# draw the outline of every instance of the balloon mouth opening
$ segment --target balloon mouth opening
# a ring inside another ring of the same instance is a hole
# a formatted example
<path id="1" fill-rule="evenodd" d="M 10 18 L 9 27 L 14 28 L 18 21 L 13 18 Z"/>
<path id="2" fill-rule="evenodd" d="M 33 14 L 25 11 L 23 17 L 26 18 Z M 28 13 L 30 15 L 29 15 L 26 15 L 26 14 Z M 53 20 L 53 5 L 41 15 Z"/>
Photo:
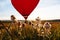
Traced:
<path id="1" fill-rule="evenodd" d="M 29 18 L 27 17 L 29 16 L 24 16 L 25 19 Z"/>

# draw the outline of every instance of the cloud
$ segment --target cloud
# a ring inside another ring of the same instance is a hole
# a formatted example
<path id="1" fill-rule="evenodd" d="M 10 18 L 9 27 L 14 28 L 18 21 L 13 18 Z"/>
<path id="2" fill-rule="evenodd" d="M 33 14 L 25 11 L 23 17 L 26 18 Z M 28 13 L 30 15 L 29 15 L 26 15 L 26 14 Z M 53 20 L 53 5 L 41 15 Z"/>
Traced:
<path id="1" fill-rule="evenodd" d="M 0 0 L 0 12 L 6 11 L 8 9 L 8 5 L 10 5 L 10 0 Z"/>
<path id="2" fill-rule="evenodd" d="M 0 6 L 4 7 L 5 5 L 9 4 L 9 0 L 1 0 L 3 1 L 0 0 Z"/>
<path id="3" fill-rule="evenodd" d="M 38 11 L 41 18 L 42 19 L 50 20 L 51 19 L 60 19 L 60 5 L 54 5 L 52 6 L 39 9 L 41 11 Z"/>
<path id="4" fill-rule="evenodd" d="M 39 7 L 46 7 L 55 5 L 60 4 L 60 0 L 40 0 Z"/>

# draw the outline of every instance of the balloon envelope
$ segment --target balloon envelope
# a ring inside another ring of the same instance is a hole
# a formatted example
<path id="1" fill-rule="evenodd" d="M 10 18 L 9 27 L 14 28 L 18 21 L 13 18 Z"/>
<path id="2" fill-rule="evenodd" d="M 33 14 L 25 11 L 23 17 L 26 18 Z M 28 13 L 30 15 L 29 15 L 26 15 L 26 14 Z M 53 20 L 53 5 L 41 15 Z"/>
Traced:
<path id="1" fill-rule="evenodd" d="M 39 2 L 39 0 L 11 0 L 12 4 L 17 11 L 26 19 L 27 19 L 27 18 L 30 14 L 35 8 Z"/>

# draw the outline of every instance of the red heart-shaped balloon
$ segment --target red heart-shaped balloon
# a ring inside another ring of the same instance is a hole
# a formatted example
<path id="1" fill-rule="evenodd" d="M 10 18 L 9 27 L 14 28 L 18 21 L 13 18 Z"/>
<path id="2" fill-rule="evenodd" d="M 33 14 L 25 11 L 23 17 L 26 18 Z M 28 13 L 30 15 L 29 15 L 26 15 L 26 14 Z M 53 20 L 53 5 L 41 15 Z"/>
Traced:
<path id="1" fill-rule="evenodd" d="M 24 16 L 25 19 L 27 19 L 27 18 L 30 14 L 35 8 L 39 2 L 39 0 L 11 0 L 12 4 L 17 11 L 23 16 Z"/>

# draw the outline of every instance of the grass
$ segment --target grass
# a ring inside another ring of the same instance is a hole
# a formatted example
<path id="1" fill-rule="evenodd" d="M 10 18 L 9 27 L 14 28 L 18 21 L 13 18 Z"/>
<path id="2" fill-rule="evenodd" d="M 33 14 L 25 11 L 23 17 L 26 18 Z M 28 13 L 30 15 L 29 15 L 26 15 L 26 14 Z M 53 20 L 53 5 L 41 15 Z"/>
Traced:
<path id="1" fill-rule="evenodd" d="M 15 29 L 13 26 L 10 26 L 11 22 L 10 21 L 6 22 L 7 21 L 1 21 L 3 24 L 0 23 L 0 40 L 60 40 L 60 21 L 48 21 L 52 24 L 51 33 L 48 37 L 46 37 L 38 36 L 38 33 L 36 29 L 32 28 L 32 26 L 30 25 L 25 26 L 27 27 L 20 28 L 18 31 L 16 27 Z M 42 21 L 42 24 L 45 24 L 43 23 L 47 21 Z M 8 30 L 9 25 L 10 27 Z M 4 25 L 4 26 L 3 27 L 3 25 Z"/>

